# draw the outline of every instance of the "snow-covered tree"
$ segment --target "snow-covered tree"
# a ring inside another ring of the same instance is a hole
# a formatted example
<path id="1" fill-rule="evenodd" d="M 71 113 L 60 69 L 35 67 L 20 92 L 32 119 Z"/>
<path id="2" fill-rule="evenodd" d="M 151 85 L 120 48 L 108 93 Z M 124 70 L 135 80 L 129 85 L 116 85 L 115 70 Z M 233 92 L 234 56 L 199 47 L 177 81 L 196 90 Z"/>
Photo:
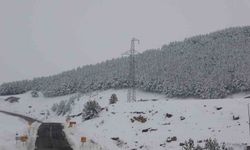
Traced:
<path id="1" fill-rule="evenodd" d="M 58 103 L 53 104 L 53 107 L 52 105 L 51 110 L 57 114 L 58 116 L 62 115 L 63 116 L 67 114 L 71 113 L 73 102 L 72 104 L 72 100 L 69 100 L 68 102 L 64 100 L 63 100 Z"/>
<path id="2" fill-rule="evenodd" d="M 115 104 L 118 100 L 117 95 L 116 94 L 112 94 L 109 100 L 110 105 L 111 104 Z"/>
<path id="3" fill-rule="evenodd" d="M 219 144 L 216 139 L 213 140 L 210 138 L 207 140 L 206 141 L 204 149 L 207 150 L 221 150 L 220 146 L 219 145 Z"/>
<path id="4" fill-rule="evenodd" d="M 97 117 L 98 115 L 101 111 L 101 107 L 94 99 L 93 101 L 91 100 L 87 102 L 84 106 L 82 113 L 82 117 L 83 121 L 91 119 Z"/>
<path id="5" fill-rule="evenodd" d="M 31 96 L 35 98 L 38 97 L 39 97 L 39 95 L 37 91 L 33 90 L 32 92 L 31 90 Z"/>
<path id="6" fill-rule="evenodd" d="M 189 141 L 185 141 L 184 145 L 182 146 L 184 150 L 194 150 L 195 149 L 194 145 L 194 141 L 191 139 L 187 140 Z"/>
<path id="7" fill-rule="evenodd" d="M 136 55 L 136 87 L 139 89 L 152 92 L 164 93 L 169 97 L 183 97 L 218 98 L 222 98 L 232 93 L 250 90 L 250 26 L 240 27 L 231 28 L 215 32 L 205 35 L 201 35 L 185 39 L 184 41 L 178 42 L 173 42 L 167 45 L 163 45 L 160 49 L 152 49 Z M 32 80 L 28 80 L 5 83 L 0 86 L 0 95 L 8 95 L 24 93 L 30 90 L 36 90 L 42 92 L 44 96 L 51 97 L 65 95 L 75 93 L 84 93 L 98 90 L 128 88 L 128 75 L 129 61 L 128 57 L 122 57 L 120 58 L 108 60 L 94 65 L 86 65 L 60 74 L 47 77 L 36 78 Z"/>

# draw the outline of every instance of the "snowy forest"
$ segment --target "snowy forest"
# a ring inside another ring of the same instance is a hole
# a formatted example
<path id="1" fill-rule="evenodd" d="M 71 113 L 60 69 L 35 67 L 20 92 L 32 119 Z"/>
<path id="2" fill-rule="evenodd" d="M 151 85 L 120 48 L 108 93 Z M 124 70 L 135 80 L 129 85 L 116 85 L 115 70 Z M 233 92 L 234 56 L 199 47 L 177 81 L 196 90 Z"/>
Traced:
<path id="1" fill-rule="evenodd" d="M 223 30 L 204 35 L 201 35 L 185 39 L 185 41 L 173 42 L 158 49 L 152 49 L 136 55 L 136 87 L 141 90 L 166 94 L 169 97 L 186 97 L 209 98 L 223 98 L 230 94 L 250 90 L 250 27 L 236 27 Z M 129 60 L 127 56 L 110 60 L 93 65 L 88 65 L 84 66 L 52 76 L 35 78 L 32 80 L 17 81 L 8 83 L 3 83 L 0 87 L 0 95 L 20 94 L 31 90 L 40 91 L 47 97 L 54 97 L 79 92 L 84 93 L 96 90 L 103 90 L 112 88 L 117 89 L 128 87 L 128 74 Z"/>

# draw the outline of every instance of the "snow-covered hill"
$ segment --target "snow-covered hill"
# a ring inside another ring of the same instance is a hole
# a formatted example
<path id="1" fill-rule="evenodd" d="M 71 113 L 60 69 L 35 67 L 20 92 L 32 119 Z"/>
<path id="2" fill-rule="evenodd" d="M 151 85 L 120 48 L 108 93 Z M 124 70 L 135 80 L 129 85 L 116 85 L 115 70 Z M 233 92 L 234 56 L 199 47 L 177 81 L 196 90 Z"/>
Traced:
<path id="1" fill-rule="evenodd" d="M 204 35 L 200 35 L 183 40 L 179 42 L 172 42 L 167 45 L 163 45 L 160 49 L 153 49 L 135 55 L 136 67 L 136 88 L 146 91 L 163 93 L 171 97 L 185 97 L 192 96 L 206 99 L 215 98 L 224 98 L 233 93 L 244 91 L 250 91 L 250 38 L 250 25 L 243 27 L 236 27 L 218 31 Z M 104 90 L 113 88 L 118 89 L 129 87 L 129 81 L 128 77 L 129 69 L 129 57 L 122 57 L 105 61 L 97 64 L 87 65 L 68 71 L 59 74 L 46 77 L 35 78 L 32 80 L 17 81 L 0 84 L 0 95 L 20 94 L 32 90 L 40 91 L 48 97 L 55 97 L 79 92 L 84 93 L 95 90 Z"/>
<path id="2" fill-rule="evenodd" d="M 21 95 L 15 95 L 20 98 L 19 103 L 10 103 L 3 100 L 7 97 L 0 97 L 0 110 L 6 110 L 28 115 L 43 120 L 54 122 L 58 121 L 65 123 L 66 116 L 56 116 L 50 109 L 54 103 L 58 103 L 62 100 L 68 100 L 75 96 L 75 103 L 72 107 L 71 115 L 78 114 L 82 111 L 83 105 L 89 100 L 95 100 L 105 109 L 100 113 L 99 117 L 83 122 L 81 116 L 71 119 L 77 122 L 76 126 L 72 128 L 64 128 L 70 142 L 76 150 L 81 146 L 80 137 L 85 136 L 102 146 L 105 149 L 115 150 L 122 149 L 129 149 L 160 150 L 171 149 L 178 150 L 182 148 L 178 145 L 191 137 L 195 142 L 209 138 L 215 138 L 220 142 L 225 142 L 234 146 L 236 150 L 243 149 L 241 145 L 250 142 L 248 123 L 248 117 L 247 104 L 250 103 L 250 99 L 245 98 L 247 94 L 236 95 L 225 99 L 207 100 L 191 99 L 191 98 L 183 100 L 175 99 L 168 99 L 163 95 L 138 91 L 137 94 L 138 101 L 129 103 L 126 100 L 126 90 L 107 90 L 84 95 L 77 97 L 77 94 L 54 98 L 45 98 L 41 96 L 38 98 L 32 98 L 29 92 Z M 109 97 L 114 93 L 118 96 L 118 103 L 109 105 Z M 144 123 L 137 121 L 134 117 L 141 116 L 147 120 Z M 177 141 L 167 142 L 167 137 L 176 137 Z M 233 120 L 233 116 L 239 116 L 239 120 Z M 50 114 L 49 117 L 45 115 Z"/>

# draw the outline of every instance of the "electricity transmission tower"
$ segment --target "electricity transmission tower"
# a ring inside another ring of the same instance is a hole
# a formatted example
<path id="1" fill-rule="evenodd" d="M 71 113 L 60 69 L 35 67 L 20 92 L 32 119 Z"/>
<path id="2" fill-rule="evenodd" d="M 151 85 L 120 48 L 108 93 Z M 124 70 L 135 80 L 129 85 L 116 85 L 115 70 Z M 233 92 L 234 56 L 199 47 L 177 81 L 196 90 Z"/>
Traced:
<path id="1" fill-rule="evenodd" d="M 249 122 L 248 120 L 249 128 L 249 136 L 250 134 L 250 104 L 248 104 L 248 114 Z"/>
<path id="2" fill-rule="evenodd" d="M 131 42 L 131 46 L 130 50 L 125 53 L 124 54 L 124 55 L 128 55 L 129 57 L 129 68 L 128 83 L 128 87 L 129 87 L 127 95 L 127 101 L 130 102 L 136 101 L 136 86 L 135 88 L 136 80 L 136 69 L 135 54 L 138 53 L 135 49 L 135 43 L 137 42 L 139 45 L 139 40 L 135 38 L 132 38 Z"/>

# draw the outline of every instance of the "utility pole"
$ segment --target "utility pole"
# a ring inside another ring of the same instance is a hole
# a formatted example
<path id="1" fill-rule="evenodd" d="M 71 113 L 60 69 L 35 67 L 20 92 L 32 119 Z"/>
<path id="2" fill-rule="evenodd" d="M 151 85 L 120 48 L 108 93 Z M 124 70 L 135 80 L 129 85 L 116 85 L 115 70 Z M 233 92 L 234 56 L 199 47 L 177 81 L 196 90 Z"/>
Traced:
<path id="1" fill-rule="evenodd" d="M 248 114 L 249 122 L 248 120 L 249 130 L 249 136 L 250 134 L 250 104 L 248 104 Z"/>
<path id="2" fill-rule="evenodd" d="M 128 83 L 128 87 L 129 87 L 127 95 L 127 100 L 128 102 L 132 102 L 136 101 L 136 86 L 135 88 L 136 80 L 136 69 L 135 54 L 138 53 L 135 49 L 135 43 L 137 42 L 139 45 L 139 40 L 135 38 L 132 38 L 131 42 L 131 46 L 130 50 L 125 53 L 124 55 L 128 55 L 129 57 L 129 68 Z"/>

